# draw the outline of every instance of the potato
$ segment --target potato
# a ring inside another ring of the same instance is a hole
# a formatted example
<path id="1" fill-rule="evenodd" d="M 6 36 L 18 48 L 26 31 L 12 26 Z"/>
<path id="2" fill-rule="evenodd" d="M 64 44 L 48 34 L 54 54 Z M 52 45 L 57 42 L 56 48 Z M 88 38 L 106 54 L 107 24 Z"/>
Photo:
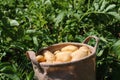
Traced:
<path id="1" fill-rule="evenodd" d="M 36 55 L 36 59 L 38 62 L 42 62 L 46 60 L 45 59 L 43 55 L 38 55 L 37 57 Z"/>
<path id="2" fill-rule="evenodd" d="M 53 53 L 56 54 L 60 52 L 60 50 L 58 50 Z"/>
<path id="3" fill-rule="evenodd" d="M 72 53 L 71 54 L 72 57 L 77 56 L 79 54 L 80 50 L 77 50 Z"/>
<path id="4" fill-rule="evenodd" d="M 66 62 L 70 61 L 72 57 L 71 57 L 69 52 L 60 52 L 55 55 L 56 57 L 56 61 L 61 62 Z"/>
<path id="5" fill-rule="evenodd" d="M 44 56 L 46 60 L 46 62 L 51 62 L 55 60 L 55 55 L 53 54 L 48 50 L 47 49 L 44 53 Z"/>
<path id="6" fill-rule="evenodd" d="M 81 50 L 88 53 L 89 52 L 90 52 L 89 48 L 85 46 L 83 46 L 79 48 Z"/>
<path id="7" fill-rule="evenodd" d="M 80 50 L 74 51 L 76 52 L 71 53 L 72 59 L 71 61 L 80 60 L 82 58 L 83 58 L 88 55 L 88 53 L 79 49 Z"/>
<path id="8" fill-rule="evenodd" d="M 88 47 L 84 46 L 83 46 L 79 48 L 81 49 L 79 50 L 81 50 L 88 53 L 89 56 L 91 53 L 90 49 Z"/>
<path id="9" fill-rule="evenodd" d="M 73 45 L 69 45 L 64 47 L 60 50 L 63 51 L 71 51 L 72 52 L 78 49 L 78 47 Z"/>
<path id="10" fill-rule="evenodd" d="M 88 50 L 90 49 L 86 46 L 81 46 L 80 49 L 84 49 Z"/>
<path id="11" fill-rule="evenodd" d="M 60 49 L 53 52 L 53 53 L 48 50 L 45 50 L 43 54 L 44 55 L 40 55 L 36 57 L 37 61 L 42 63 L 42 64 L 57 63 L 67 62 L 71 61 L 80 60 L 80 59 L 85 57 L 89 55 L 91 53 L 90 49 L 86 46 L 84 46 L 78 47 L 73 45 L 69 45 L 67 46 L 66 46 Z"/>

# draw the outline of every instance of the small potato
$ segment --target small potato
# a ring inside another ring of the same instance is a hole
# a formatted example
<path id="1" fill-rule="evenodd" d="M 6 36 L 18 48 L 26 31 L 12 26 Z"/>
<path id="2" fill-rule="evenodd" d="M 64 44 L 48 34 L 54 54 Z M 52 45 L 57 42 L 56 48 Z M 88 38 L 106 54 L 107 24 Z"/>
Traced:
<path id="1" fill-rule="evenodd" d="M 36 55 L 36 60 L 39 62 L 44 62 L 45 60 L 45 59 L 42 55 L 38 55 L 37 57 Z"/>
<path id="2" fill-rule="evenodd" d="M 56 61 L 61 62 L 66 62 L 70 61 L 72 57 L 71 57 L 69 52 L 60 52 L 55 55 L 56 57 Z"/>
<path id="3" fill-rule="evenodd" d="M 51 62 L 55 60 L 55 55 L 53 54 L 48 50 L 47 49 L 44 53 L 44 56 L 46 60 L 46 62 Z"/>
<path id="4" fill-rule="evenodd" d="M 78 49 L 78 47 L 73 45 L 69 45 L 64 47 L 60 50 L 63 51 L 71 51 L 72 52 Z"/>
<path id="5" fill-rule="evenodd" d="M 71 62 L 72 61 L 79 60 L 84 57 L 88 55 L 88 53 L 80 50 L 80 49 L 76 51 L 71 54 L 72 58 Z"/>

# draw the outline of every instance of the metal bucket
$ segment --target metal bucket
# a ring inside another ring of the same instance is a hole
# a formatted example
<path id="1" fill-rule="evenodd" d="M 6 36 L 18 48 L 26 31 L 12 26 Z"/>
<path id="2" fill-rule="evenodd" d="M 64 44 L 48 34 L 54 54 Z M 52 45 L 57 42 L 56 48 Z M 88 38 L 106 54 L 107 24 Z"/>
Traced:
<path id="1" fill-rule="evenodd" d="M 62 48 L 63 47 L 71 44 L 76 46 L 80 46 L 79 47 L 84 45 L 85 46 L 89 47 L 89 49 L 90 49 L 92 53 L 89 55 L 88 56 L 76 61 L 69 62 L 50 64 L 46 64 L 38 63 L 36 60 L 36 56 L 35 52 L 31 51 L 28 51 L 26 52 L 32 63 L 35 74 L 35 76 L 36 76 L 38 80 L 96 80 L 96 65 L 95 67 L 96 63 L 95 61 L 96 57 L 96 50 L 98 43 L 99 39 L 97 37 L 93 36 L 90 36 L 86 38 L 83 42 L 83 43 L 68 42 L 64 43 L 55 44 L 43 49 L 37 52 L 39 53 L 36 54 L 42 54 L 42 51 L 46 50 L 46 49 L 51 51 L 52 52 Z M 91 38 L 94 38 L 96 42 L 95 45 L 96 46 L 92 46 L 88 45 L 88 41 L 89 42 Z"/>

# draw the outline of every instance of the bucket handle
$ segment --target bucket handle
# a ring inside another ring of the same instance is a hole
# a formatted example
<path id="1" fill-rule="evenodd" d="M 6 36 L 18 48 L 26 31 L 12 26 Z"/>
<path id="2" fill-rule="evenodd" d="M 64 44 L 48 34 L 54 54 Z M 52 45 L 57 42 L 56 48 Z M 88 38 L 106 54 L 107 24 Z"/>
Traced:
<path id="1" fill-rule="evenodd" d="M 40 65 L 37 61 L 36 58 L 35 52 L 33 51 L 28 51 L 27 50 L 26 55 L 31 61 L 33 66 L 33 68 L 36 72 L 35 68 L 36 69 L 38 70 L 36 75 L 42 78 L 44 78 L 45 72 L 45 71 Z M 40 75 L 40 73 L 41 73 L 41 74 Z M 42 76 L 42 74 L 43 74 L 43 75 Z"/>
<path id="2" fill-rule="evenodd" d="M 88 44 L 88 43 L 92 37 L 93 38 L 94 38 L 96 42 L 94 46 L 95 50 L 97 48 L 99 40 L 99 38 L 95 36 L 88 36 L 83 42 L 84 44 Z"/>

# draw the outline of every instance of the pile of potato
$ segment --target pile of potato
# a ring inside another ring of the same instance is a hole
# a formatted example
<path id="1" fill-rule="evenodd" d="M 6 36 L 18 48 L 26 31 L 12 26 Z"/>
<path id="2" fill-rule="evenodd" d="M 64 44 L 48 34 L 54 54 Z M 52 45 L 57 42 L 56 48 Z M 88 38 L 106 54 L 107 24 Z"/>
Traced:
<path id="1" fill-rule="evenodd" d="M 45 50 L 43 53 L 43 55 L 37 55 L 36 58 L 37 61 L 43 63 L 41 62 L 48 63 L 54 63 L 67 62 L 72 61 L 79 60 L 84 57 L 90 55 L 88 54 L 92 54 L 91 53 L 90 49 L 86 46 L 84 46 L 78 47 L 73 45 L 69 45 L 67 46 L 66 46 L 59 50 L 53 52 L 53 53 L 48 50 Z"/>

